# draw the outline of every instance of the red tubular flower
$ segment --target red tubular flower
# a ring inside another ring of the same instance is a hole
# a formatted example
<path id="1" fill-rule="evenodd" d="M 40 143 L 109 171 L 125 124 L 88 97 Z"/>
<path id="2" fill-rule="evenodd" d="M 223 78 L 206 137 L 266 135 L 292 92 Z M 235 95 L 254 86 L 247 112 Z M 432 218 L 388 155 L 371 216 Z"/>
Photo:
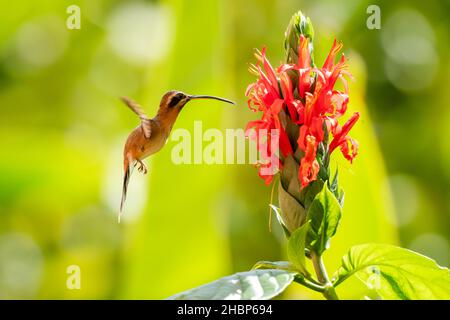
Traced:
<path id="1" fill-rule="evenodd" d="M 293 89 L 292 82 L 287 73 L 284 72 L 280 74 L 280 82 L 284 98 L 284 102 L 287 107 L 289 114 L 289 115 L 294 122 L 298 122 L 298 110 L 301 106 L 301 102 L 295 99 L 293 93 Z"/>
<path id="2" fill-rule="evenodd" d="M 310 73 L 311 71 L 311 61 L 309 49 L 309 41 L 304 35 L 300 35 L 299 42 L 298 55 L 299 53 L 297 64 L 282 64 L 278 69 L 278 73 L 284 73 L 289 70 L 294 70 L 298 71 L 299 75 L 298 87 L 298 91 L 300 98 L 304 98 L 306 92 L 310 89 L 311 85 Z"/>
<path id="3" fill-rule="evenodd" d="M 346 159 L 352 162 L 355 157 L 356 157 L 358 149 L 358 142 L 348 137 L 347 135 L 359 118 L 360 116 L 359 112 L 355 112 L 349 120 L 345 123 L 343 127 L 335 130 L 334 138 L 330 144 L 329 149 L 330 154 L 339 146 L 341 147 L 341 151 Z M 349 142 L 351 147 L 352 153 L 349 153 Z"/>
<path id="4" fill-rule="evenodd" d="M 303 188 L 313 181 L 316 180 L 320 167 L 318 162 L 316 159 L 317 144 L 314 136 L 310 135 L 306 136 L 307 143 L 305 155 L 301 160 L 301 163 L 299 173 L 299 179 Z"/>
<path id="5" fill-rule="evenodd" d="M 278 84 L 279 78 L 266 57 L 264 48 L 261 52 L 260 60 L 262 61 L 264 72 L 259 66 L 255 67 L 259 75 L 259 79 L 248 87 L 246 94 L 249 99 L 248 104 L 253 111 L 262 111 L 263 115 L 261 120 L 253 121 L 249 122 L 246 129 L 246 135 L 250 136 L 251 129 L 256 130 L 257 147 L 262 156 L 264 163 L 260 164 L 260 176 L 269 184 L 274 176 L 278 172 L 274 172 L 267 174 L 262 174 L 261 172 L 265 167 L 278 168 L 281 164 L 275 150 L 271 150 L 272 146 L 270 135 L 272 130 L 277 130 L 277 136 L 279 140 L 279 147 L 283 156 L 285 157 L 293 153 L 292 147 L 285 131 L 280 122 L 279 114 L 285 104 L 282 98 Z M 290 81 L 288 78 L 283 83 L 283 87 L 286 93 L 289 91 L 292 92 Z M 262 141 L 259 137 L 262 129 L 267 136 L 266 141 Z M 292 96 L 292 101 L 290 105 L 293 115 L 295 115 L 295 103 Z"/>
<path id="6" fill-rule="evenodd" d="M 298 176 L 302 188 L 316 179 L 320 168 L 317 159 L 317 151 L 320 143 L 328 143 L 328 139 L 324 142 L 325 128 L 332 140 L 328 147 L 328 156 L 339 146 L 345 158 L 352 162 L 357 154 L 358 143 L 347 135 L 359 118 L 359 113 L 355 113 L 341 128 L 338 120 L 346 113 L 349 100 L 347 83 L 344 76 L 352 77 L 348 71 L 344 54 L 335 65 L 336 57 L 343 45 L 335 40 L 322 68 L 312 67 L 309 46 L 309 39 L 300 34 L 298 52 L 298 61 L 294 64 L 282 64 L 275 71 L 266 57 L 265 47 L 258 58 L 264 69 L 259 66 L 252 68 L 258 75 L 257 81 L 249 86 L 246 93 L 249 106 L 253 111 L 259 110 L 263 113 L 261 120 L 250 122 L 247 127 L 247 131 L 252 128 L 257 131 L 275 129 L 279 129 L 279 145 L 283 158 L 289 155 L 299 147 L 305 155 L 301 160 Z M 300 127 L 296 145 L 292 145 L 280 121 L 279 114 L 283 109 L 293 122 Z M 258 142 L 258 151 L 264 151 L 271 160 L 276 152 L 272 148 L 268 137 L 265 143 Z M 344 83 L 344 92 L 333 89 L 338 79 Z M 267 184 L 271 182 L 274 172 L 262 176 Z M 276 159 L 282 166 L 281 159 Z"/>

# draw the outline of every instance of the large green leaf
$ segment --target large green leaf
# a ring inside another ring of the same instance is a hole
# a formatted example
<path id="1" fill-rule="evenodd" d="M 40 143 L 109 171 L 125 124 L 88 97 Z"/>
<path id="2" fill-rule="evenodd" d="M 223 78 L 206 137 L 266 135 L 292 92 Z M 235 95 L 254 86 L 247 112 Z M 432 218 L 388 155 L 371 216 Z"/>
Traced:
<path id="1" fill-rule="evenodd" d="M 284 291 L 289 284 L 293 281 L 296 273 L 283 270 L 267 269 L 262 270 L 254 270 L 246 272 L 237 273 L 233 275 L 225 277 L 215 281 L 187 291 L 180 293 L 168 298 L 172 300 L 267 300 L 272 298 Z"/>
<path id="2" fill-rule="evenodd" d="M 335 233 L 341 217 L 341 208 L 336 198 L 328 188 L 326 182 L 321 190 L 316 196 L 310 206 L 307 213 L 307 220 L 310 221 L 310 226 L 308 234 L 308 247 L 316 251 L 319 255 L 328 248 L 330 239 Z"/>
<path id="3" fill-rule="evenodd" d="M 448 269 L 439 266 L 434 260 L 413 251 L 390 245 L 376 244 L 365 244 L 352 247 L 349 251 L 343 258 L 342 265 L 336 274 L 333 281 L 335 285 L 338 285 L 346 279 L 354 274 L 369 286 L 376 290 L 381 297 L 385 299 L 450 299 L 450 274 Z"/>

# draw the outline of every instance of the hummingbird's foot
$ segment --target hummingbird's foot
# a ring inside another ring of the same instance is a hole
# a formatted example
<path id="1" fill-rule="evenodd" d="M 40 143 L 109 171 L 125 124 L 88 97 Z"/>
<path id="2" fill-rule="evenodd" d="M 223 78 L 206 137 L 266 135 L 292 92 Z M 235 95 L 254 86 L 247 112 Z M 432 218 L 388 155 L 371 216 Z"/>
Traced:
<path id="1" fill-rule="evenodd" d="M 139 164 L 138 171 L 141 172 L 145 174 L 147 174 L 148 170 L 147 165 L 146 167 L 145 163 L 140 160 L 137 160 L 137 161 Z"/>

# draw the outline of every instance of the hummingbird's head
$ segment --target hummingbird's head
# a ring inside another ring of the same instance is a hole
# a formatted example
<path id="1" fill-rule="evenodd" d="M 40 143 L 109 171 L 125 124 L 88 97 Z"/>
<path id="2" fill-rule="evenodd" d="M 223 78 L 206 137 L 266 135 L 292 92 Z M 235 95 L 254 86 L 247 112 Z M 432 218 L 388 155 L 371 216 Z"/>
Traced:
<path id="1" fill-rule="evenodd" d="M 189 99 L 188 95 L 180 91 L 173 90 L 168 92 L 162 97 L 161 102 L 161 107 L 165 107 L 169 110 L 175 110 L 180 111 L 183 107 L 189 100 Z"/>
<path id="2" fill-rule="evenodd" d="M 162 97 L 160 106 L 168 110 L 166 111 L 172 110 L 181 111 L 181 110 L 187 102 L 197 99 L 212 99 L 222 101 L 227 103 L 234 104 L 234 102 L 223 98 L 213 96 L 205 95 L 189 95 L 184 93 L 180 91 L 173 90 L 168 92 Z"/>

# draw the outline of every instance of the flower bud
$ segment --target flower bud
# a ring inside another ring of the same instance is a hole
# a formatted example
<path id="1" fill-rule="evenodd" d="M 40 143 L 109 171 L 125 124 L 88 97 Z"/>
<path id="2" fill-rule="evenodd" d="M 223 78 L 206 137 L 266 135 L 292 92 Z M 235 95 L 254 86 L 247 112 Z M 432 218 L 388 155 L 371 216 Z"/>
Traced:
<path id="1" fill-rule="evenodd" d="M 312 24 L 309 18 L 304 16 L 301 11 L 299 11 L 293 15 L 285 33 L 285 43 L 286 57 L 287 63 L 292 63 L 296 64 L 298 60 L 298 55 L 299 39 L 302 34 L 309 40 L 309 50 L 312 58 L 314 31 Z M 313 61 L 311 58 L 311 65 L 313 65 Z"/>

